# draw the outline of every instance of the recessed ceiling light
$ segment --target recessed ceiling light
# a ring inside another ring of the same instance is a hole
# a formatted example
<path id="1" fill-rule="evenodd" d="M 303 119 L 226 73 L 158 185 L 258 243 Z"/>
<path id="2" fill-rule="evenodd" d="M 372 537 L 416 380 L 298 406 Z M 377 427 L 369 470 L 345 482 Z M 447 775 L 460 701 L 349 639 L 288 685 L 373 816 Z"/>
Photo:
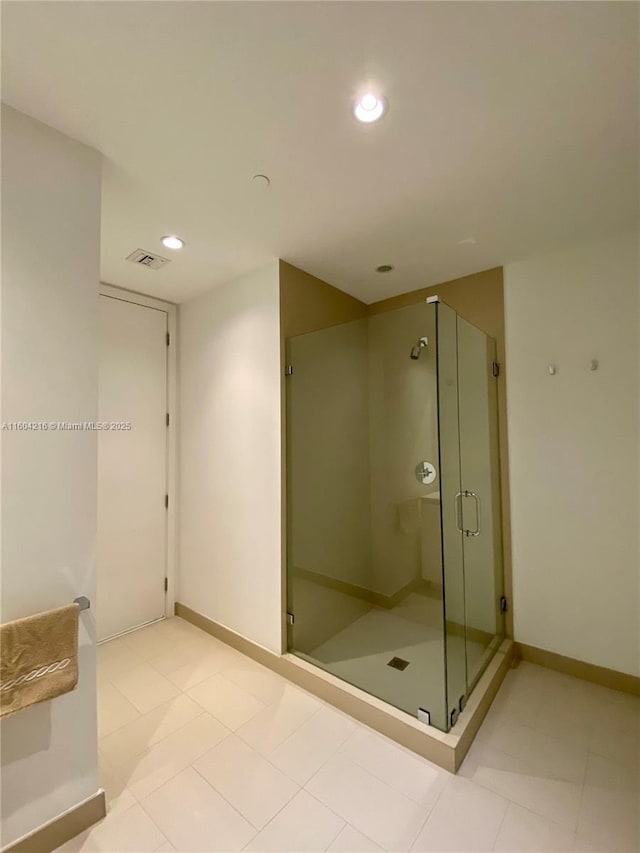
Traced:
<path id="1" fill-rule="evenodd" d="M 381 273 L 386 273 L 390 272 L 394 270 L 394 265 L 384 264 L 382 265 L 381 265 L 376 268 L 376 272 Z"/>
<path id="2" fill-rule="evenodd" d="M 369 123 L 376 121 L 385 113 L 387 105 L 385 99 L 369 92 L 361 97 L 354 105 L 354 115 L 360 122 Z"/>
<path id="3" fill-rule="evenodd" d="M 174 250 L 182 249 L 185 244 L 183 240 L 179 237 L 175 235 L 166 235 L 161 238 L 162 244 L 167 248 Z"/>

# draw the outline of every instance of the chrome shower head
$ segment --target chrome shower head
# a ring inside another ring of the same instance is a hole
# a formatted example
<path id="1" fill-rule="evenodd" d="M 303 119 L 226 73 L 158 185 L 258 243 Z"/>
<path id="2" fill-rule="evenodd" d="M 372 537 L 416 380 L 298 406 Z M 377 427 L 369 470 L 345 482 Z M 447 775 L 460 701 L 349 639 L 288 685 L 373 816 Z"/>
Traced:
<path id="1" fill-rule="evenodd" d="M 414 360 L 418 360 L 420 356 L 422 349 L 427 347 L 428 343 L 428 337 L 421 337 L 416 344 L 411 350 L 410 357 Z"/>

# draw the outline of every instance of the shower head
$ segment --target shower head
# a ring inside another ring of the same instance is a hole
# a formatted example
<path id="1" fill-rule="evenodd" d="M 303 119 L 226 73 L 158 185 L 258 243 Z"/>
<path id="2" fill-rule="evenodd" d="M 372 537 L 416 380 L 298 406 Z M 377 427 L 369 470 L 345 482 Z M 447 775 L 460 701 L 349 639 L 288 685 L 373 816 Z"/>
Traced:
<path id="1" fill-rule="evenodd" d="M 422 349 L 427 347 L 428 343 L 428 337 L 421 337 L 416 344 L 411 350 L 410 357 L 414 360 L 418 360 L 421 354 Z"/>

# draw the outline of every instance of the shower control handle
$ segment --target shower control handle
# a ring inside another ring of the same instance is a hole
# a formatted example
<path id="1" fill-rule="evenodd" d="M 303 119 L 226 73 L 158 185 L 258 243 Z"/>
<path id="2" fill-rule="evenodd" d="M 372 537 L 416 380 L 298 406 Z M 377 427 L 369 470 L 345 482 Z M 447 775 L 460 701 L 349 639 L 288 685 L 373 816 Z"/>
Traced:
<path id="1" fill-rule="evenodd" d="M 415 467 L 414 472 L 417 480 L 424 485 L 428 485 L 434 482 L 437 476 L 435 465 L 434 465 L 428 461 L 420 461 Z"/>

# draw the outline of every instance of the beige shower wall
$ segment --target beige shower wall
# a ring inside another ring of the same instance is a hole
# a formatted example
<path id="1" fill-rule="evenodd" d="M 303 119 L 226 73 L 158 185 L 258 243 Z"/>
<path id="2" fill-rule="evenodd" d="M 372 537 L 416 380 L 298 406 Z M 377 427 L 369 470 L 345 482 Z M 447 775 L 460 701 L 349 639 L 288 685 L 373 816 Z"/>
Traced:
<path id="1" fill-rule="evenodd" d="M 440 564 L 424 567 L 421 552 L 426 513 L 433 509 L 434 518 L 438 515 L 436 506 L 421 500 L 425 495 L 439 490 L 439 480 L 426 487 L 415 478 L 414 470 L 418 461 L 428 461 L 437 467 L 438 460 L 436 407 L 435 342 L 434 311 L 425 304 L 417 309 L 412 306 L 405 310 L 369 318 L 368 389 L 368 420 L 366 428 L 369 441 L 370 499 L 372 571 L 371 585 L 374 590 L 387 596 L 394 596 L 424 578 L 440 584 Z M 415 361 L 409 357 L 412 345 L 422 336 L 428 337 L 430 344 Z M 433 531 L 439 550 L 439 516 Z"/>

